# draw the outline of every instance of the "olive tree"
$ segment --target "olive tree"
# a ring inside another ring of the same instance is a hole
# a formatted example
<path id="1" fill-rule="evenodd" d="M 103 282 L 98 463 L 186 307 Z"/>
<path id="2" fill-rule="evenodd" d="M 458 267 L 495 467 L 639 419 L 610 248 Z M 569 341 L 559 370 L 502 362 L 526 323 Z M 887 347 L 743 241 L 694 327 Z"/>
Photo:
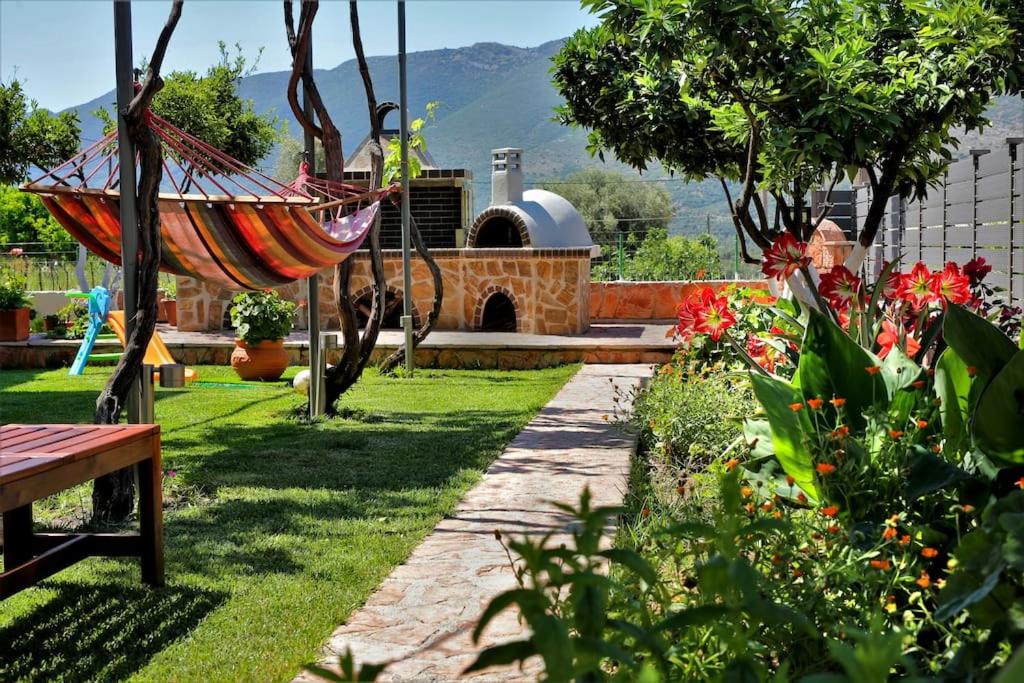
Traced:
<path id="1" fill-rule="evenodd" d="M 578 31 L 555 57 L 554 82 L 567 103 L 558 110 L 561 122 L 590 129 L 591 152 L 611 151 L 620 160 L 642 170 L 652 159 L 689 179 L 719 178 L 726 194 L 745 261 L 756 263 L 748 248 L 748 240 L 764 250 L 785 231 L 799 240 L 808 240 L 824 216 L 812 220 L 805 200 L 811 189 L 832 188 L 845 176 L 864 169 L 872 190 L 872 200 L 848 265 L 857 268 L 877 233 L 889 198 L 922 196 L 950 161 L 957 128 L 972 130 L 985 126 L 985 109 L 995 94 L 1020 90 L 1021 14 L 1016 0 L 650 0 L 583 0 L 583 5 L 602 17 L 599 26 Z"/>

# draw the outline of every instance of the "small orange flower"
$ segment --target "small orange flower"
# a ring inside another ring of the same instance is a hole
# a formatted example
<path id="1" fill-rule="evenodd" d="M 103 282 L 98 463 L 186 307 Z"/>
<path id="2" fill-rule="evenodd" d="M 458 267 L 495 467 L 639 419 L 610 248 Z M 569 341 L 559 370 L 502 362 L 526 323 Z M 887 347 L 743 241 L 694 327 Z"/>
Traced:
<path id="1" fill-rule="evenodd" d="M 922 570 L 919 578 L 915 582 L 920 588 L 924 589 L 928 588 L 931 584 L 930 576 L 927 572 Z"/>
<path id="2" fill-rule="evenodd" d="M 837 533 L 840 531 L 840 527 L 838 525 L 832 524 L 834 525 L 829 525 L 826 529 L 828 533 L 833 534 Z"/>
<path id="3" fill-rule="evenodd" d="M 651 508 L 644 506 L 641 511 L 641 516 L 645 518 L 649 517 L 651 514 Z"/>
<path id="4" fill-rule="evenodd" d="M 912 381 L 912 386 L 916 389 L 921 389 L 925 387 L 927 383 L 923 380 L 918 380 L 913 382 Z"/>
<path id="5" fill-rule="evenodd" d="M 794 569 L 792 573 L 793 578 L 801 578 L 804 574 L 803 570 L 798 569 Z"/>
<path id="6" fill-rule="evenodd" d="M 794 412 L 798 412 L 804 408 L 804 404 L 799 402 L 795 402 L 788 405 L 789 409 Z"/>
<path id="7" fill-rule="evenodd" d="M 900 546 L 906 546 L 910 544 L 911 540 L 910 535 L 903 535 L 898 542 Z"/>
<path id="8" fill-rule="evenodd" d="M 731 471 L 739 464 L 739 460 L 734 458 L 729 460 L 725 464 L 726 468 Z"/>
<path id="9" fill-rule="evenodd" d="M 774 507 L 772 502 L 771 501 L 767 501 L 761 505 L 762 509 L 767 512 L 767 511 L 771 511 L 773 507 Z"/>
<path id="10" fill-rule="evenodd" d="M 749 487 L 745 486 L 741 488 L 741 493 L 744 498 L 748 498 L 753 494 L 753 490 Z"/>
<path id="11" fill-rule="evenodd" d="M 921 556 L 928 559 L 935 558 L 939 554 L 938 550 L 932 547 L 924 547 L 920 552 Z"/>
<path id="12" fill-rule="evenodd" d="M 963 508 L 963 512 L 968 514 L 972 513 L 975 509 L 973 505 L 969 504 L 965 504 L 961 507 Z"/>
<path id="13" fill-rule="evenodd" d="M 1016 481 L 1015 484 L 1018 488 L 1023 489 L 1024 489 L 1024 477 L 1022 477 Z"/>
<path id="14" fill-rule="evenodd" d="M 870 561 L 870 567 L 881 570 L 889 570 L 891 567 L 891 562 L 887 559 L 874 559 Z"/>
<path id="15" fill-rule="evenodd" d="M 834 407 L 838 408 L 844 406 L 846 403 L 846 398 L 836 397 L 832 399 L 831 398 L 830 402 Z"/>
<path id="16" fill-rule="evenodd" d="M 780 510 L 776 510 L 772 513 L 774 518 L 778 519 L 782 519 L 783 518 L 783 514 Z"/>
<path id="17" fill-rule="evenodd" d="M 809 399 L 807 402 L 808 406 L 813 410 L 819 410 L 823 406 L 824 402 L 821 398 L 817 398 L 815 399 Z"/>
<path id="18" fill-rule="evenodd" d="M 933 452 L 937 454 L 942 452 L 942 446 L 939 444 L 934 444 L 931 448 L 932 452 Z"/>
<path id="19" fill-rule="evenodd" d="M 887 541 L 893 539 L 897 534 L 896 528 L 892 527 L 887 527 L 882 535 L 883 540 Z"/>
<path id="20" fill-rule="evenodd" d="M 774 554 L 771 559 L 772 564 L 777 566 L 783 563 L 783 558 L 778 554 Z"/>
<path id="21" fill-rule="evenodd" d="M 822 515 L 828 518 L 834 518 L 838 515 L 839 510 L 838 506 L 833 505 L 822 508 L 819 511 Z"/>
<path id="22" fill-rule="evenodd" d="M 869 366 L 864 369 L 870 375 L 875 375 L 881 370 L 880 366 Z"/>
<path id="23" fill-rule="evenodd" d="M 816 470 L 819 474 L 823 476 L 827 476 L 833 473 L 837 469 L 834 465 L 826 463 L 820 463 L 816 465 Z"/>
<path id="24" fill-rule="evenodd" d="M 968 375 L 972 377 L 976 375 L 977 369 L 975 366 L 967 366 L 966 370 Z"/>
<path id="25" fill-rule="evenodd" d="M 803 503 L 807 503 L 808 500 L 805 494 L 802 491 L 798 493 L 797 498 L 798 502 Z"/>
<path id="26" fill-rule="evenodd" d="M 916 421 L 916 426 L 921 429 L 923 429 L 927 427 L 929 423 L 926 420 L 920 419 Z"/>
<path id="27" fill-rule="evenodd" d="M 795 480 L 792 476 L 787 474 L 785 478 L 786 482 L 789 486 L 793 486 L 795 482 Z"/>
<path id="28" fill-rule="evenodd" d="M 901 438 L 904 434 L 904 432 L 899 430 L 890 429 L 888 433 L 892 439 L 897 439 Z"/>
<path id="29" fill-rule="evenodd" d="M 753 503 L 749 503 L 745 505 L 745 509 L 748 514 L 753 514 L 755 510 L 755 505 L 754 507 Z"/>
<path id="30" fill-rule="evenodd" d="M 830 433 L 830 437 L 834 439 L 840 439 L 849 436 L 849 427 L 845 425 L 841 425 L 834 430 Z"/>

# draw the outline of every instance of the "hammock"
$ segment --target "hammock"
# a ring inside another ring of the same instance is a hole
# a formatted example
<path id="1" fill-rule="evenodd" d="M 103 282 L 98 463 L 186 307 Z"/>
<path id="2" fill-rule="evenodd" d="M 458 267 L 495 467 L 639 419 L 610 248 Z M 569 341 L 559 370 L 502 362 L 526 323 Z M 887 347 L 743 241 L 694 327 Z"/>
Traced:
<path id="1" fill-rule="evenodd" d="M 361 245 L 376 219 L 381 196 L 397 189 L 393 187 L 367 192 L 365 188 L 313 178 L 304 162 L 297 180 L 287 185 L 245 165 L 150 113 L 148 123 L 163 145 L 163 183 L 158 201 L 161 227 L 161 271 L 192 277 L 233 289 L 258 289 L 286 284 L 342 262 Z M 120 171 L 116 130 L 21 189 L 38 195 L 55 219 L 89 250 L 118 266 L 121 260 L 118 177 Z"/>

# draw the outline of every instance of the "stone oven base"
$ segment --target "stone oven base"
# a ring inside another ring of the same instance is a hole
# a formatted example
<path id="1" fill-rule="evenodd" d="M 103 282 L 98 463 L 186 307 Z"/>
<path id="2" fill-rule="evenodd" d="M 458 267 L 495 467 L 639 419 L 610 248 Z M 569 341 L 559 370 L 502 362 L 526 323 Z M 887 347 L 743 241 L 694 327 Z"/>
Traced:
<path id="1" fill-rule="evenodd" d="M 488 298 L 501 294 L 514 304 L 516 331 L 535 334 L 579 334 L 589 329 L 590 248 L 529 249 L 497 249 L 436 249 L 431 252 L 442 272 L 444 292 L 442 309 L 436 326 L 436 330 L 477 330 L 483 327 L 483 314 Z M 226 313 L 235 292 L 189 278 L 179 278 L 177 291 L 179 329 L 186 331 L 214 331 L 226 329 Z M 434 294 L 430 274 L 422 260 L 414 258 L 412 272 L 412 294 L 415 317 L 421 320 L 430 310 Z M 339 326 L 334 271 L 329 269 L 320 276 L 321 324 L 322 329 L 335 329 Z M 368 293 L 372 282 L 367 253 L 359 252 L 354 257 L 351 292 L 356 300 Z M 402 296 L 403 271 L 400 251 L 384 250 L 385 275 L 389 292 Z M 307 298 L 304 281 L 279 288 L 285 298 L 301 301 Z M 306 327 L 305 318 L 299 320 L 300 330 Z"/>

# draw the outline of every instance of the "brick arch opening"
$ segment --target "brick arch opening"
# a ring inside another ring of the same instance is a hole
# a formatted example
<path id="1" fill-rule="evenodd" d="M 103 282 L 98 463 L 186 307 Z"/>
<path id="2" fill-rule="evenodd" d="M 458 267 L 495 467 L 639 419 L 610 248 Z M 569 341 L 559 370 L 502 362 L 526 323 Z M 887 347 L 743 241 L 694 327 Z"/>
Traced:
<path id="1" fill-rule="evenodd" d="M 518 213 L 505 207 L 489 207 L 478 216 L 471 227 L 466 246 L 473 248 L 518 248 L 531 246 L 531 239 L 525 221 Z"/>
<path id="2" fill-rule="evenodd" d="M 402 290 L 392 286 L 388 286 L 385 295 L 385 311 L 381 329 L 401 329 L 401 323 L 400 319 L 403 314 L 403 297 Z M 366 286 L 352 295 L 352 300 L 356 310 L 356 315 L 359 328 L 364 328 L 368 320 L 372 304 L 372 286 Z M 420 315 L 414 303 L 412 311 L 414 328 L 420 326 Z"/>
<path id="3" fill-rule="evenodd" d="M 515 295 L 504 287 L 490 286 L 479 297 L 474 313 L 474 329 L 484 331 L 498 331 L 515 332 L 521 330 L 521 313 Z"/>

